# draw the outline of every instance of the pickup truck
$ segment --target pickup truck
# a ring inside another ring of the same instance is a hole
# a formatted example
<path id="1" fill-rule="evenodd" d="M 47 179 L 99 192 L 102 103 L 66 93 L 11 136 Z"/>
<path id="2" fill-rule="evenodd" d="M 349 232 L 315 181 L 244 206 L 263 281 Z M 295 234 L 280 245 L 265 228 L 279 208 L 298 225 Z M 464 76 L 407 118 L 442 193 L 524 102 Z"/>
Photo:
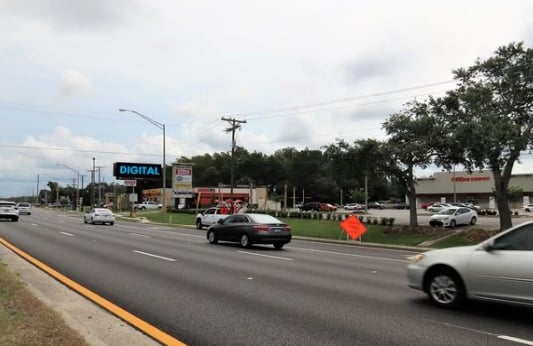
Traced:
<path id="1" fill-rule="evenodd" d="M 155 210 L 160 209 L 162 208 L 162 204 L 156 202 L 150 201 L 145 201 L 143 202 L 134 204 L 134 208 L 138 210 Z"/>
<path id="2" fill-rule="evenodd" d="M 205 226 L 209 226 L 213 224 L 216 224 L 219 220 L 223 219 L 229 215 L 230 214 L 222 214 L 221 212 L 221 208 L 213 207 L 205 210 L 201 212 L 196 215 L 196 227 L 197 229 L 201 229 Z"/>

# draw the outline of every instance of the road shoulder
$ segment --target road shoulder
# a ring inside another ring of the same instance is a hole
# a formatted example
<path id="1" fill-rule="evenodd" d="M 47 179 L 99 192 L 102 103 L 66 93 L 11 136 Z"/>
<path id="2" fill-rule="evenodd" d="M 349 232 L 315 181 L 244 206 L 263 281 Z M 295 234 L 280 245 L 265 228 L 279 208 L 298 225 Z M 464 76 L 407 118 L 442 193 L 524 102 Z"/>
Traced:
<path id="1" fill-rule="evenodd" d="M 8 269 L 19 275 L 30 291 L 41 301 L 61 314 L 67 325 L 79 332 L 90 345 L 98 346 L 113 345 L 123 346 L 136 345 L 160 345 L 156 341 L 135 329 L 125 322 L 75 292 L 29 263 L 7 248 L 0 244 L 0 260 L 6 264 Z"/>

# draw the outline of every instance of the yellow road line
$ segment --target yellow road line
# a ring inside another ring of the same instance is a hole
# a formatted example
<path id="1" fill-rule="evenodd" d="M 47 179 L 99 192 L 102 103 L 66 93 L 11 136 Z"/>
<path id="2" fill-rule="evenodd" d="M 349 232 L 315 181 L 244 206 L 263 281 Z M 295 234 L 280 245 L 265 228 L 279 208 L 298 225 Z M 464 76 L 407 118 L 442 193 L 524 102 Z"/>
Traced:
<path id="1" fill-rule="evenodd" d="M 105 309 L 164 345 L 173 345 L 180 346 L 186 344 L 178 340 L 125 310 L 116 305 L 67 277 L 26 253 L 13 245 L 1 237 L 0 238 L 0 243 L 2 244 L 29 262 L 36 266 L 64 284 L 95 303 Z"/>

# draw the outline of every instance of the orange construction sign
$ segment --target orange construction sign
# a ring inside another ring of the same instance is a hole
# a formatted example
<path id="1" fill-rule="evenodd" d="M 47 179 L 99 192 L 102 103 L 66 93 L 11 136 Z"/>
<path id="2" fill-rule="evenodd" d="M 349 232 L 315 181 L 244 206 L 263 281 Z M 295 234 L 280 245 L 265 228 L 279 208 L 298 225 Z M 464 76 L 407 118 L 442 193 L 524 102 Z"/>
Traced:
<path id="1" fill-rule="evenodd" d="M 367 231 L 367 228 L 362 224 L 358 218 L 351 214 L 348 218 L 341 222 L 340 223 L 341 228 L 345 231 L 352 240 L 358 238 Z"/>

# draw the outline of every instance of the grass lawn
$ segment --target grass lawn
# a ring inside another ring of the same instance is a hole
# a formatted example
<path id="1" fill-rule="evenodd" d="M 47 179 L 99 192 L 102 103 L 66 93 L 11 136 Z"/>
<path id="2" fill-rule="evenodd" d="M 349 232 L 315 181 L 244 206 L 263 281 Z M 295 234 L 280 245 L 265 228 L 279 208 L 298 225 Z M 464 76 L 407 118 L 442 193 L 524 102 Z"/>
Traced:
<path id="1" fill-rule="evenodd" d="M 297 236 L 339 240 L 347 240 L 346 234 L 339 225 L 340 221 L 291 218 L 279 218 L 283 221 L 290 225 L 293 235 Z M 434 238 L 439 232 L 431 234 L 384 234 L 385 227 L 381 225 L 367 225 L 368 230 L 362 237 L 362 242 L 376 243 L 396 245 L 414 246 L 426 240 Z M 195 214 L 175 213 L 163 213 L 159 211 L 138 211 L 136 217 L 145 217 L 151 221 L 179 225 L 195 225 Z"/>
<path id="2" fill-rule="evenodd" d="M 20 346 L 27 345 L 46 345 L 83 346 L 88 345 L 82 337 L 78 333 L 67 326 L 61 316 L 55 311 L 48 307 L 34 296 L 30 292 L 15 274 L 8 270 L 5 264 L 0 261 L 0 345 Z"/>

